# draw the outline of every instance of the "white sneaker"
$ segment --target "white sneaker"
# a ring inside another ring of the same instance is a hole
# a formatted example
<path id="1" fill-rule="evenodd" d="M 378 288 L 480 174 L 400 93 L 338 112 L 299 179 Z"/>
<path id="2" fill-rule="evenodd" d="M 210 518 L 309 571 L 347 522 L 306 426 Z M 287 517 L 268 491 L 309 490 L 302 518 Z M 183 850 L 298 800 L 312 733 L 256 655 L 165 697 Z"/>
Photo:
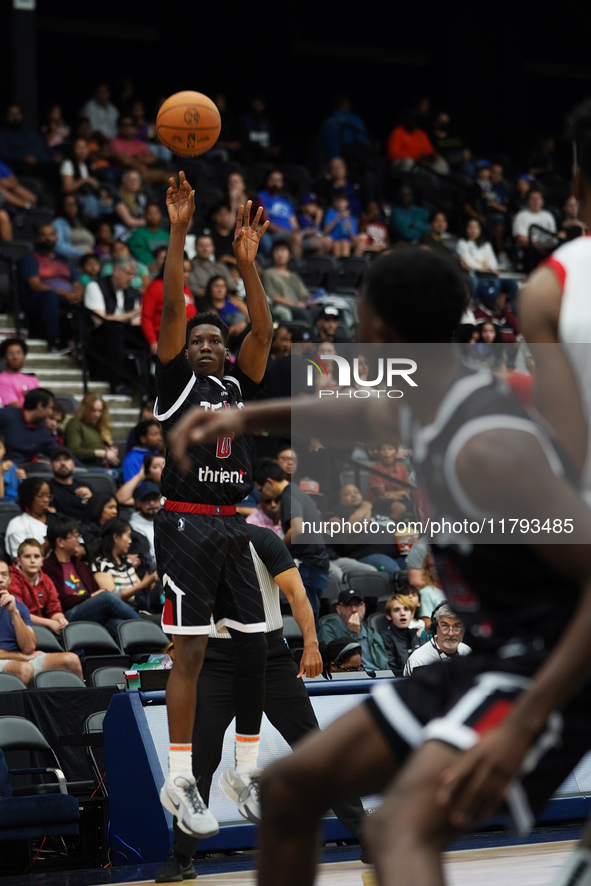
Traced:
<path id="1" fill-rule="evenodd" d="M 163 807 L 177 818 L 178 827 L 185 833 L 196 837 L 203 838 L 214 836 L 219 832 L 219 824 L 201 797 L 194 778 L 187 778 L 180 774 L 175 775 L 169 774 L 160 792 L 160 797 Z"/>
<path id="2" fill-rule="evenodd" d="M 240 814 L 254 824 L 259 824 L 261 819 L 259 785 L 261 770 L 257 769 L 245 774 L 238 773 L 235 768 L 229 768 L 219 778 L 218 784 L 224 795 L 237 804 Z"/>

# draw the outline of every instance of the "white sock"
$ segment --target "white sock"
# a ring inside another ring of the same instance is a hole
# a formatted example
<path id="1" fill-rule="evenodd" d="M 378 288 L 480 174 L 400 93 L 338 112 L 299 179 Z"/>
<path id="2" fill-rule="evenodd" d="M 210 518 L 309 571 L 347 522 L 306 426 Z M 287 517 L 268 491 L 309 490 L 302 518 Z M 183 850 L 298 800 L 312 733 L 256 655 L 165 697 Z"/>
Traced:
<path id="1" fill-rule="evenodd" d="M 192 744 L 169 744 L 169 761 L 170 777 L 173 778 L 178 775 L 182 775 L 188 779 L 193 779 L 192 764 Z"/>
<path id="2" fill-rule="evenodd" d="M 580 847 L 569 856 L 569 857 L 555 878 L 552 882 L 552 886 L 591 886 L 591 849 Z"/>
<path id="3" fill-rule="evenodd" d="M 236 771 L 242 774 L 248 774 L 257 768 L 257 764 L 260 742 L 260 735 L 246 735 L 236 733 L 235 751 Z"/>

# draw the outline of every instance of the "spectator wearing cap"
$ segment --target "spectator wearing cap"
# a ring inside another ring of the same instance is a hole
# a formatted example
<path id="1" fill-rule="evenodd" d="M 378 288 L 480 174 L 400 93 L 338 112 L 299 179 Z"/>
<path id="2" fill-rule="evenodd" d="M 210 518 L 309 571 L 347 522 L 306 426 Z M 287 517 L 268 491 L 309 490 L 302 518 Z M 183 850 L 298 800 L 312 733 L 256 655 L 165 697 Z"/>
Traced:
<path id="1" fill-rule="evenodd" d="M 468 655 L 471 651 L 470 647 L 461 642 L 465 632 L 465 625 L 450 606 L 444 602 L 434 609 L 428 632 L 430 636 L 429 641 L 410 655 L 404 668 L 404 676 L 409 676 L 415 668 L 424 666 L 441 661 L 448 661 L 455 655 Z"/>
<path id="2" fill-rule="evenodd" d="M 356 641 L 361 646 L 362 654 L 362 663 L 365 669 L 376 670 L 383 670 L 389 668 L 388 657 L 383 638 L 379 633 L 364 622 L 366 610 L 365 602 L 359 593 L 353 589 L 340 591 L 338 598 L 336 610 L 338 617 L 325 622 L 320 629 L 318 635 L 320 641 L 328 643 L 337 638 L 347 638 L 351 641 Z"/>
<path id="3" fill-rule="evenodd" d="M 320 602 L 328 582 L 329 561 L 323 535 L 319 530 L 320 516 L 311 496 L 297 486 L 286 479 L 282 468 L 276 463 L 267 459 L 254 466 L 254 479 L 263 496 L 279 498 L 281 503 L 281 522 L 284 533 L 284 541 L 293 557 L 299 561 L 299 571 L 317 622 L 320 610 Z M 292 535 L 298 536 L 302 534 L 304 523 L 310 524 L 310 529 L 306 528 L 305 541 L 292 542 Z"/>
<path id="4" fill-rule="evenodd" d="M 402 676 L 407 661 L 410 655 L 422 645 L 416 629 L 411 627 L 414 605 L 410 597 L 402 593 L 391 597 L 385 604 L 385 615 L 388 622 L 387 628 L 381 633 L 388 656 L 389 666 L 395 676 Z"/>
<path id="5" fill-rule="evenodd" d="M 28 350 L 25 341 L 19 338 L 8 338 L 3 340 L 0 346 L 0 358 L 4 361 L 5 369 L 0 374 L 0 405 L 4 407 L 8 406 L 23 407 L 24 399 L 27 392 L 40 386 L 35 374 L 22 372 Z"/>
<path id="6" fill-rule="evenodd" d="M 330 342 L 335 344 L 346 343 L 347 340 L 336 335 L 339 322 L 339 313 L 338 309 L 330 305 L 326 305 L 322 310 L 316 320 L 315 333 L 311 339 L 317 343 Z"/>
<path id="7" fill-rule="evenodd" d="M 160 423 L 153 418 L 141 422 L 136 426 L 135 433 L 136 444 L 126 455 L 122 465 L 122 475 L 124 483 L 133 478 L 139 471 L 142 466 L 144 458 L 147 454 L 163 454 L 164 448 L 164 442 Z"/>
<path id="8" fill-rule="evenodd" d="M 328 667 L 329 673 L 336 673 L 355 672 L 364 670 L 362 663 L 362 649 L 360 644 L 356 641 L 351 641 L 348 637 L 336 638 L 327 644 L 323 657 Z"/>
<path id="9" fill-rule="evenodd" d="M 53 504 L 57 513 L 79 521 L 84 520 L 86 511 L 86 503 L 94 494 L 87 484 L 75 478 L 74 474 L 75 460 L 70 450 L 65 447 L 59 447 L 52 453 L 50 462 L 53 478 L 49 483 L 53 497 Z"/>
<path id="10" fill-rule="evenodd" d="M 288 263 L 291 257 L 291 250 L 287 241 L 277 240 L 271 248 L 271 256 L 272 266 L 264 271 L 262 275 L 262 283 L 268 298 L 272 303 L 271 308 L 274 315 L 279 320 L 288 321 L 295 319 L 308 319 L 306 305 L 309 298 L 309 293 L 301 278 L 295 273 L 288 269 Z"/>
<path id="11" fill-rule="evenodd" d="M 161 507 L 161 492 L 159 487 L 154 481 L 146 480 L 138 484 L 134 492 L 136 510 L 130 518 L 130 524 L 133 529 L 146 537 L 149 543 L 151 556 L 155 559 L 154 538 L 154 520 Z"/>
<path id="12" fill-rule="evenodd" d="M 324 254 L 331 251 L 331 241 L 324 235 L 322 230 L 323 210 L 315 193 L 310 192 L 301 197 L 298 219 L 301 231 L 304 253 L 319 253 Z"/>
<path id="13" fill-rule="evenodd" d="M 54 439 L 44 423 L 46 418 L 52 413 L 54 403 L 53 394 L 44 388 L 37 387 L 28 392 L 25 396 L 22 408 L 10 407 L 0 410 L 0 432 L 4 438 L 6 449 L 6 459 L 11 461 L 17 465 L 31 461 L 40 453 L 50 456 L 56 447 Z"/>

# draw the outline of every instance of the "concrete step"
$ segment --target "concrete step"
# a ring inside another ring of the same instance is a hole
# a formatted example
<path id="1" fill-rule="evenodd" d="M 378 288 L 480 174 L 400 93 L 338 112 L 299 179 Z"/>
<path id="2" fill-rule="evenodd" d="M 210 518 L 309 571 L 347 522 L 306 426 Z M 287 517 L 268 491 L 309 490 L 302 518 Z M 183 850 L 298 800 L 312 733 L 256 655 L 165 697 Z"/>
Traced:
<path id="1" fill-rule="evenodd" d="M 128 410 L 132 413 L 139 414 L 139 405 L 134 407 L 133 397 L 126 395 L 121 395 L 106 393 L 101 393 L 101 397 L 107 402 L 110 413 L 114 409 L 122 408 Z M 92 381 L 89 384 L 89 388 L 92 392 L 96 392 L 96 386 L 104 383 Z M 79 403 L 84 395 L 79 392 L 75 392 L 72 395 Z"/>
<path id="2" fill-rule="evenodd" d="M 29 354 L 38 353 L 47 354 L 47 341 L 38 339 L 27 338 L 27 345 Z"/>
<path id="3" fill-rule="evenodd" d="M 69 394 L 81 399 L 83 395 L 83 384 L 82 380 L 78 381 L 70 380 L 56 380 L 51 382 L 50 389 L 55 393 Z M 109 392 L 110 388 L 108 382 L 93 382 L 90 386 L 93 393 L 99 394 L 103 396 Z"/>
<path id="4" fill-rule="evenodd" d="M 42 369 L 36 370 L 36 375 L 40 382 L 44 382 L 42 386 L 51 386 L 52 381 L 66 381 L 70 380 L 75 383 L 82 380 L 82 372 L 78 369 L 63 368 L 50 369 Z"/>
<path id="5" fill-rule="evenodd" d="M 74 359 L 68 355 L 63 356 L 45 353 L 29 353 L 27 359 L 25 367 L 26 371 L 37 372 L 44 369 L 49 370 L 62 368 L 69 369 L 76 369 L 81 372 L 80 364 Z"/>

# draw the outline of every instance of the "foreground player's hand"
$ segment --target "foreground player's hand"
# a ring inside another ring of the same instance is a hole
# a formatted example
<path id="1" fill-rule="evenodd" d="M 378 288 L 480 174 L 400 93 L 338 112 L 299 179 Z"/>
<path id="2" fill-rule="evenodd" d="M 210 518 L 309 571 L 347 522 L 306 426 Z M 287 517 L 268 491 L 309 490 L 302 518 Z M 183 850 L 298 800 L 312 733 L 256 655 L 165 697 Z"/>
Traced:
<path id="1" fill-rule="evenodd" d="M 242 434 L 244 429 L 243 409 L 218 410 L 218 412 L 206 411 L 198 406 L 187 412 L 170 433 L 168 437 L 169 450 L 178 463 L 180 470 L 187 474 L 191 466 L 191 461 L 188 451 L 191 446 L 211 443 L 220 438 Z"/>
<path id="2" fill-rule="evenodd" d="M 194 196 L 195 192 L 186 180 L 184 172 L 179 171 L 179 182 L 178 187 L 174 177 L 169 178 L 170 186 L 167 191 L 166 202 L 171 225 L 188 225 L 193 215 L 195 207 L 194 202 Z"/>
<path id="3" fill-rule="evenodd" d="M 245 205 L 240 205 L 237 212 L 235 232 L 235 238 L 233 242 L 233 248 L 234 254 L 238 262 L 245 262 L 252 263 L 257 253 L 261 237 L 268 228 L 269 221 L 265 222 L 259 231 L 257 231 L 263 211 L 263 207 L 259 207 L 252 223 L 250 223 L 250 214 L 253 202 L 249 200 Z"/>
<path id="4" fill-rule="evenodd" d="M 466 828 L 493 815 L 498 809 L 512 780 L 517 774 L 529 748 L 530 736 L 504 725 L 485 734 L 473 748 L 458 756 L 455 762 L 441 773 L 435 800 L 442 806 L 449 807 L 451 823 L 457 827 Z"/>
<path id="5" fill-rule="evenodd" d="M 315 648 L 304 648 L 300 662 L 298 678 L 305 676 L 309 678 L 317 677 L 323 671 L 323 666 L 322 657 L 316 644 Z"/>

